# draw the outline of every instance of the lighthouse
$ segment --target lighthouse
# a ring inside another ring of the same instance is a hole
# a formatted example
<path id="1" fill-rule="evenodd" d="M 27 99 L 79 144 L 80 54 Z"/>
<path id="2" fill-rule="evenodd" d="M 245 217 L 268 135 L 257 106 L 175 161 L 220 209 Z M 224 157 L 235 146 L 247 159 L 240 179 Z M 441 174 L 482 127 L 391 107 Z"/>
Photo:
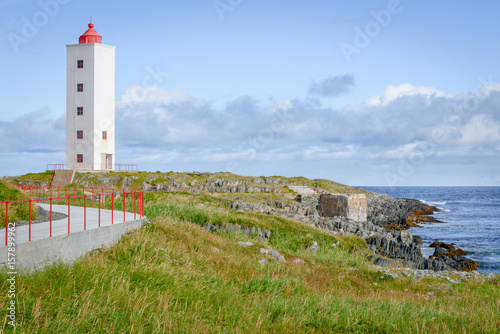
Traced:
<path id="1" fill-rule="evenodd" d="M 86 32 L 79 37 L 79 44 L 66 45 L 67 55 L 66 100 L 66 168 L 78 170 L 113 170 L 115 157 L 115 46 L 102 44 L 102 38 L 94 29 L 94 24 L 90 23 Z"/>

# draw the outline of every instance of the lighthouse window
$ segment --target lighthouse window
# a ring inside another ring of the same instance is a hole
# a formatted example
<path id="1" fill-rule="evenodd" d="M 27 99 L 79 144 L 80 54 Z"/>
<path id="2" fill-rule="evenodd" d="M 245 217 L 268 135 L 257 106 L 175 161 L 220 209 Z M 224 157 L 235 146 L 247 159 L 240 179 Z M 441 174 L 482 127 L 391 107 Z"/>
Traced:
<path id="1" fill-rule="evenodd" d="M 77 115 L 79 116 L 83 115 L 83 107 L 77 107 Z"/>
<path id="2" fill-rule="evenodd" d="M 83 64 L 83 60 L 77 60 L 77 68 L 83 68 L 84 67 Z"/>
<path id="3" fill-rule="evenodd" d="M 102 131 L 102 138 L 103 140 L 107 140 L 107 131 Z"/>
<path id="4" fill-rule="evenodd" d="M 83 154 L 77 154 L 77 163 L 83 163 Z"/>
<path id="5" fill-rule="evenodd" d="M 83 131 L 77 131 L 77 139 L 83 139 Z"/>
<path id="6" fill-rule="evenodd" d="M 77 92 L 83 92 L 83 83 L 79 83 L 78 85 L 77 83 Z"/>

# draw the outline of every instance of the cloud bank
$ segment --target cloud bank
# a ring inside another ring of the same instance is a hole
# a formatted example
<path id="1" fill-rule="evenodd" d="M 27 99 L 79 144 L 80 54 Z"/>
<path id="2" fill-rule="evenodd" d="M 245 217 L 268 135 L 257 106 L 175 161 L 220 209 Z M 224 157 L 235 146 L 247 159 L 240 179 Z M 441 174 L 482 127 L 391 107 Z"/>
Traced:
<path id="1" fill-rule="evenodd" d="M 197 99 L 184 90 L 167 90 L 162 88 L 130 86 L 116 103 L 118 163 L 138 163 L 144 169 L 174 166 L 188 170 L 225 170 L 256 175 L 254 167 L 274 169 L 300 176 L 302 168 L 317 168 L 319 174 L 349 173 L 348 165 L 359 164 L 379 175 L 379 185 L 385 182 L 388 171 L 404 179 L 410 177 L 399 169 L 405 162 L 415 169 L 427 166 L 439 170 L 450 164 L 465 166 L 473 165 L 484 172 L 482 177 L 499 182 L 497 168 L 500 154 L 500 85 L 483 86 L 475 92 L 450 95 L 431 87 L 420 87 L 405 84 L 397 86 L 389 86 L 380 95 L 337 109 L 332 108 L 317 99 L 291 99 L 276 103 L 267 103 L 250 96 L 243 96 L 230 101 L 222 108 L 215 108 L 210 102 Z M 64 117 L 52 117 L 46 108 L 24 115 L 10 122 L 0 122 L 0 153 L 23 152 L 64 152 Z M 348 79 L 344 80 L 326 79 L 320 86 L 331 94 L 350 86 Z M 325 166 L 331 166 L 331 171 L 321 169 Z"/>

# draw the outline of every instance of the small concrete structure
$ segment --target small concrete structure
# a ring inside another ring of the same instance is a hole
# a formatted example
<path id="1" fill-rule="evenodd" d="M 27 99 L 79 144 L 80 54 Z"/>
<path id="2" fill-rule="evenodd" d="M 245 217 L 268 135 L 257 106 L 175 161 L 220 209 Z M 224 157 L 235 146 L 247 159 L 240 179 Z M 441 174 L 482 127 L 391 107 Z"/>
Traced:
<path id="1" fill-rule="evenodd" d="M 124 234 L 131 230 L 141 228 L 144 219 L 137 216 L 132 213 L 125 213 L 125 223 L 123 211 L 114 211 L 113 216 L 114 224 L 111 224 L 111 210 L 101 210 L 101 228 L 99 224 L 98 209 L 87 208 L 86 219 L 86 230 L 84 230 L 84 207 L 71 207 L 70 216 L 70 233 L 68 233 L 68 218 L 52 222 L 52 235 L 50 239 L 50 222 L 32 224 L 32 242 L 29 241 L 29 226 L 17 226 L 15 232 L 16 245 L 14 253 L 16 269 L 36 269 L 59 260 L 65 263 L 73 262 L 90 251 L 106 246 L 110 246 L 119 241 Z M 0 247 L 0 267 L 6 267 L 8 260 L 8 247 L 4 245 Z M 64 205 L 53 205 L 53 211 L 68 214 L 68 207 Z M 41 204 L 43 208 L 48 210 L 49 205 Z M 5 233 L 3 229 L 0 234 Z"/>
<path id="2" fill-rule="evenodd" d="M 367 222 L 367 200 L 365 194 L 348 194 L 348 218 L 358 222 Z"/>
<path id="3" fill-rule="evenodd" d="M 327 217 L 348 217 L 348 196 L 341 194 L 326 194 L 320 196 L 320 198 L 318 210 L 322 216 Z"/>
<path id="4" fill-rule="evenodd" d="M 358 222 L 367 222 L 367 203 L 365 194 L 324 194 L 320 196 L 318 210 L 320 214 L 325 217 L 343 217 L 352 219 Z"/>

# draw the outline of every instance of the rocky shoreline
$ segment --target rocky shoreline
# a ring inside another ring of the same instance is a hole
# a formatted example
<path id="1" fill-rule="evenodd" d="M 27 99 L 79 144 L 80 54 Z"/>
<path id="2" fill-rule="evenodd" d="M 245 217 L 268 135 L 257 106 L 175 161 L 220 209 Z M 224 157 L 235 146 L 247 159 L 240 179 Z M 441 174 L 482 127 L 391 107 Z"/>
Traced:
<path id="1" fill-rule="evenodd" d="M 236 196 L 240 193 L 273 193 L 281 196 L 255 198 L 251 201 L 243 194 L 226 203 L 228 207 L 235 210 L 252 211 L 281 216 L 300 221 L 335 234 L 348 235 L 357 235 L 365 240 L 371 252 L 369 259 L 377 265 L 412 268 L 416 270 L 442 271 L 447 270 L 472 271 L 477 269 L 477 263 L 465 257 L 467 253 L 451 245 L 436 243 L 433 255 L 425 259 L 421 253 L 422 239 L 407 229 L 423 224 L 437 222 L 432 216 L 438 209 L 414 199 L 398 199 L 365 190 L 361 193 L 366 195 L 366 219 L 361 220 L 346 216 L 334 215 L 326 218 L 322 209 L 322 194 L 310 195 L 298 195 L 294 200 L 285 197 L 293 192 L 289 188 L 285 195 L 284 188 L 296 185 L 298 180 L 293 180 L 280 177 L 242 177 L 227 173 L 191 173 L 175 175 L 171 173 L 161 173 L 157 172 L 142 179 L 137 175 L 123 176 L 119 175 L 82 173 L 77 175 L 75 181 L 85 187 L 96 186 L 119 186 L 126 188 L 140 181 L 141 188 L 147 191 L 173 191 L 190 187 L 192 192 L 210 191 L 215 192 L 234 192 Z M 229 226 L 229 229 L 241 230 L 245 233 L 255 234 L 264 239 L 269 237 L 270 231 L 249 231 L 247 227 Z M 340 193 L 352 190 L 351 188 L 335 183 L 335 191 Z M 224 226 L 207 225 L 209 230 L 225 230 Z M 224 191 L 222 187 L 237 187 L 233 190 L 229 188 Z M 313 184 L 318 182 L 322 180 L 311 180 Z M 328 181 L 333 185 L 334 181 Z"/>
<path id="2" fill-rule="evenodd" d="M 295 219 L 335 234 L 346 235 L 357 235 L 365 240 L 372 254 L 367 257 L 376 265 L 387 267 L 405 267 L 419 270 L 442 271 L 448 270 L 465 271 L 477 270 L 477 263 L 465 257 L 466 253 L 452 245 L 437 243 L 429 246 L 437 248 L 431 258 L 423 258 L 421 251 L 422 239 L 408 231 L 408 228 L 416 226 L 420 223 L 432 222 L 433 218 L 429 214 L 439 211 L 438 209 L 416 200 L 408 199 L 397 199 L 381 194 L 366 191 L 367 203 L 367 221 L 357 221 L 344 217 L 322 217 L 319 211 L 322 195 L 298 195 L 295 201 L 263 199 L 260 203 L 249 203 L 241 199 L 226 202 L 228 207 L 235 210 L 253 211 Z"/>

